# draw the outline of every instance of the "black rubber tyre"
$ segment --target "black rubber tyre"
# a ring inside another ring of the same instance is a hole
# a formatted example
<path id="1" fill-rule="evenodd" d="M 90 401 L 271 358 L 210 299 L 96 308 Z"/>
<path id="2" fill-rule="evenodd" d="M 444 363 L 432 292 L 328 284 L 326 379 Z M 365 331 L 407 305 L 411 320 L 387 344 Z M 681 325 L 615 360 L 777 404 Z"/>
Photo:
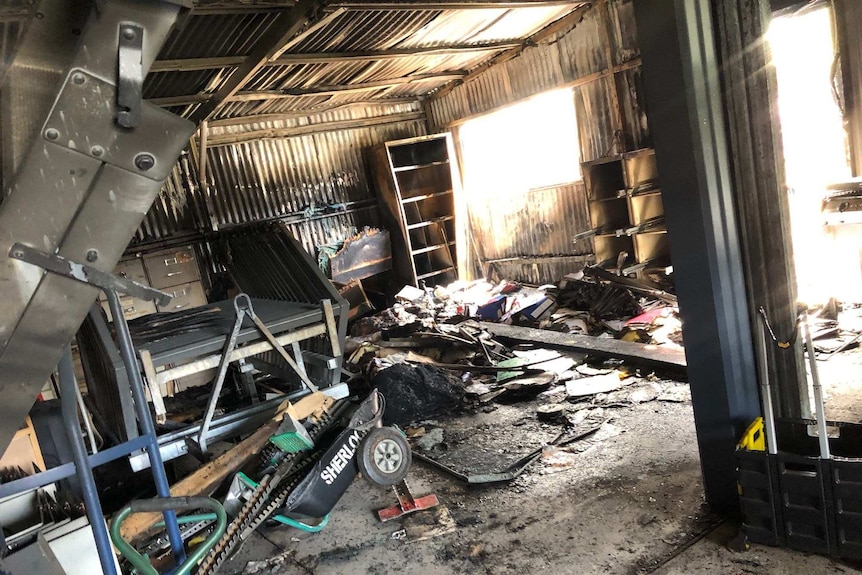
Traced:
<path id="1" fill-rule="evenodd" d="M 364 478 L 373 484 L 386 487 L 395 485 L 405 478 L 409 470 L 412 460 L 412 456 L 408 442 L 401 432 L 391 427 L 372 428 L 361 444 L 357 458 L 357 463 L 360 471 Z"/>

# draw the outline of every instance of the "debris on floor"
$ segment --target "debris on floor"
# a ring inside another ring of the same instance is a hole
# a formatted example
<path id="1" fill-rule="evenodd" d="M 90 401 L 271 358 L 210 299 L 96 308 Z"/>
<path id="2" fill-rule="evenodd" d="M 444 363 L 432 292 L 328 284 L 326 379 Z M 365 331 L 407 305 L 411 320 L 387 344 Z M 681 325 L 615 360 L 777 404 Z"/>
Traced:
<path id="1" fill-rule="evenodd" d="M 607 432 L 615 410 L 653 401 L 683 402 L 690 398 L 688 386 L 666 377 L 677 375 L 684 380 L 685 357 L 682 349 L 681 324 L 673 295 L 640 282 L 589 269 L 563 277 L 557 284 L 533 289 L 513 282 L 461 282 L 433 288 L 402 287 L 392 307 L 353 323 L 347 346 L 350 369 L 361 373 L 386 399 L 385 421 L 405 429 L 416 459 L 468 484 L 503 484 L 516 478 L 540 460 L 544 467 L 568 467 L 586 447 L 577 445 L 582 441 L 603 441 L 619 434 Z"/>

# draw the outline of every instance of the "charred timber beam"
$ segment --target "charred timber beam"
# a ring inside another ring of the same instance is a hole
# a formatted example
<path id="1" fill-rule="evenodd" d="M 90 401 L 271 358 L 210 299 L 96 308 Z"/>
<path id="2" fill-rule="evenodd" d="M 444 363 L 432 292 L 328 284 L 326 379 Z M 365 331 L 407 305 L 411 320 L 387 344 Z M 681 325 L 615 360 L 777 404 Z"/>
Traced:
<path id="1" fill-rule="evenodd" d="M 313 125 L 280 129 L 274 129 L 254 130 L 238 134 L 210 135 L 207 144 L 209 148 L 262 139 L 284 138 L 295 137 L 318 133 L 375 126 L 394 123 L 414 121 L 425 121 L 424 112 L 411 112 L 403 114 L 395 114 L 370 118 L 321 123 Z"/>

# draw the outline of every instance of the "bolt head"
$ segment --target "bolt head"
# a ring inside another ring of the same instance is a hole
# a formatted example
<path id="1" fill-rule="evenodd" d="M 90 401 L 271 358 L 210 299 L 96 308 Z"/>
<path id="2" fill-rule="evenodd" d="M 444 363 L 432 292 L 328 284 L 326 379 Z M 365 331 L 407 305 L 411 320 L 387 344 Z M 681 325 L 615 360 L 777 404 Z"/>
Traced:
<path id="1" fill-rule="evenodd" d="M 100 157 L 104 154 L 105 150 L 100 146 L 96 145 L 98 146 L 93 146 L 91 149 L 91 154 L 96 157 Z"/>
<path id="2" fill-rule="evenodd" d="M 93 249 L 91 249 L 87 252 L 86 257 L 86 261 L 92 263 L 98 260 L 98 254 L 97 250 Z"/>
<path id="3" fill-rule="evenodd" d="M 53 128 L 48 128 L 45 133 L 45 137 L 50 140 L 57 140 L 59 137 L 59 131 Z"/>
<path id="4" fill-rule="evenodd" d="M 132 40 L 136 37 L 136 33 L 134 29 L 129 27 L 125 27 L 127 28 L 123 28 L 122 34 L 125 39 L 128 40 Z"/>
<path id="5" fill-rule="evenodd" d="M 73 83 L 77 85 L 81 85 L 85 83 L 86 80 L 83 74 L 79 73 L 76 73 L 72 75 L 72 79 Z"/>
<path id="6" fill-rule="evenodd" d="M 135 165 L 139 170 L 143 171 L 147 171 L 155 166 L 155 158 L 150 154 L 146 153 L 142 153 L 137 155 L 134 161 Z"/>

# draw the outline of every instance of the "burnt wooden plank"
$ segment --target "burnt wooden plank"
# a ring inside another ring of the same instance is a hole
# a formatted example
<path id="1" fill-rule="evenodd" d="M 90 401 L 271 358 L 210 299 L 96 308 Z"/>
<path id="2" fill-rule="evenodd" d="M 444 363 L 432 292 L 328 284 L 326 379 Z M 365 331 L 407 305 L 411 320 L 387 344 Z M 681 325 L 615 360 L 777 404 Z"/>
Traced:
<path id="1" fill-rule="evenodd" d="M 622 359 L 634 363 L 653 367 L 668 368 L 679 371 L 686 369 L 686 358 L 683 350 L 661 346 L 629 342 L 613 339 L 563 333 L 539 329 L 484 322 L 479 322 L 480 327 L 497 337 L 522 343 L 531 343 L 554 349 L 561 349 L 569 351 L 584 352 L 597 357 Z"/>

